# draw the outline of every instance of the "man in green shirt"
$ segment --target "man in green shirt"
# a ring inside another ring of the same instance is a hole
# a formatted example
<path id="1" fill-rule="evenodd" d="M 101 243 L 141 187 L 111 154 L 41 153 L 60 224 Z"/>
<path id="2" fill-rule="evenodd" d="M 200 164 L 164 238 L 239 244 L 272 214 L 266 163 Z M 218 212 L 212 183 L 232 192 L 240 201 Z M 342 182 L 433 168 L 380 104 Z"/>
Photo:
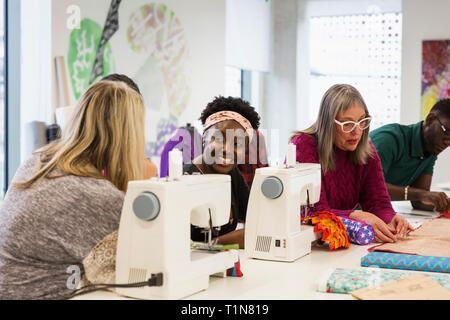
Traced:
<path id="1" fill-rule="evenodd" d="M 436 157 L 450 145 L 450 99 L 444 99 L 435 104 L 425 120 L 412 125 L 388 124 L 371 132 L 370 137 L 380 157 L 388 191 L 393 201 L 402 200 L 410 200 L 413 207 L 422 210 L 435 210 L 439 212 L 450 211 L 450 200 L 444 192 L 431 192 L 430 189 Z"/>

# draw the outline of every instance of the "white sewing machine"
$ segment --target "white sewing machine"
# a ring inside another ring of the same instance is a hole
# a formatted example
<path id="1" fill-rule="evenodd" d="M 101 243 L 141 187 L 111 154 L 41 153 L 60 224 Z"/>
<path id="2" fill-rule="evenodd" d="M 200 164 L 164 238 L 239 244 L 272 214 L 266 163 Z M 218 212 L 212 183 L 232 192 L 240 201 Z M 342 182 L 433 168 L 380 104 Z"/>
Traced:
<path id="1" fill-rule="evenodd" d="M 245 226 L 245 249 L 247 257 L 267 260 L 284 261 L 293 261 L 311 252 L 311 244 L 320 237 L 313 232 L 313 227 L 308 225 L 301 225 L 300 212 L 302 206 L 310 206 L 319 201 L 321 186 L 321 169 L 320 164 L 297 164 L 295 160 L 296 149 L 294 145 L 290 145 L 288 149 L 287 163 L 282 167 L 270 167 L 257 169 L 255 175 L 250 193 Z"/>
<path id="2" fill-rule="evenodd" d="M 232 268 L 238 260 L 238 251 L 214 252 L 191 250 L 190 229 L 192 224 L 206 229 L 227 224 L 229 219 L 231 203 L 231 192 L 230 175 L 180 175 L 181 166 L 177 165 L 177 172 L 172 174 L 167 178 L 129 182 L 121 217 L 118 239 L 116 266 L 116 284 L 130 284 L 146 282 L 150 279 L 152 285 L 135 288 L 117 288 L 116 292 L 126 296 L 145 299 L 179 299 L 208 288 L 210 275 L 220 274 L 224 276 L 227 269 Z M 173 167 L 169 163 L 169 171 Z"/>

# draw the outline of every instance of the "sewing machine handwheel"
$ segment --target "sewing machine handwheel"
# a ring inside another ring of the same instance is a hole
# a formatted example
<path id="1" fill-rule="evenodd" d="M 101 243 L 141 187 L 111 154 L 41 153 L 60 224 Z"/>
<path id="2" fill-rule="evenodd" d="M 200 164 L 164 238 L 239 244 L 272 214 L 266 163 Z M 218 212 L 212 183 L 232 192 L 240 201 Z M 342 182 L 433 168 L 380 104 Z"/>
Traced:
<path id="1" fill-rule="evenodd" d="M 276 177 L 267 177 L 269 178 L 265 178 L 261 186 L 261 190 L 264 196 L 265 196 L 270 199 L 276 199 L 280 197 L 282 195 L 283 191 L 283 184 L 281 180 Z"/>
<path id="2" fill-rule="evenodd" d="M 160 210 L 160 203 L 158 197 L 154 194 L 150 192 L 145 192 L 137 196 L 133 202 L 133 211 L 138 218 L 147 221 L 151 221 L 157 218 L 159 214 Z"/>

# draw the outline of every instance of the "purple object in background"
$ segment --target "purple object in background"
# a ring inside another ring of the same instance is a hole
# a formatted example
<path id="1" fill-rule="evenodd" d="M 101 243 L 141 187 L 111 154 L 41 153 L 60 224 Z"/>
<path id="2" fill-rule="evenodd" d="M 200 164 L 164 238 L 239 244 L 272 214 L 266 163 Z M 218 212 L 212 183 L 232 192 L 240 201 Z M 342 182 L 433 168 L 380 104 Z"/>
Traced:
<path id="1" fill-rule="evenodd" d="M 166 142 L 177 129 L 178 127 L 178 121 L 176 117 L 170 114 L 169 119 L 163 118 L 158 121 L 157 128 L 157 132 L 156 141 L 147 143 L 147 149 L 146 151 L 148 156 L 153 157 L 160 157 Z"/>
<path id="2" fill-rule="evenodd" d="M 182 151 L 183 157 L 183 164 L 190 164 L 192 160 L 198 156 L 202 153 L 202 137 L 195 128 L 189 124 L 187 126 L 178 128 L 174 135 L 170 139 L 165 145 L 163 150 L 161 154 L 160 169 L 160 177 L 162 178 L 168 176 L 168 164 L 169 152 L 176 148 Z"/>
<path id="3" fill-rule="evenodd" d="M 347 229 L 347 234 L 351 243 L 362 245 L 367 245 L 373 242 L 375 236 L 373 227 L 365 222 L 349 218 L 340 217 L 343 223 Z"/>

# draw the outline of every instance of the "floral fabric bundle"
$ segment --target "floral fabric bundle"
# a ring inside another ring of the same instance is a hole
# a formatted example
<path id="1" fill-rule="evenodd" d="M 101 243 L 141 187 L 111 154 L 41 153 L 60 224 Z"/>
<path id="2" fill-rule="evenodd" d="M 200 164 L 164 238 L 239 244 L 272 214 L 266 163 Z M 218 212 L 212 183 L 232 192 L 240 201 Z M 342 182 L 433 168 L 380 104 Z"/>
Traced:
<path id="1" fill-rule="evenodd" d="M 329 244 L 330 250 L 335 250 L 339 248 L 350 248 L 350 243 L 349 238 L 346 231 L 346 227 L 343 223 L 341 219 L 331 212 L 325 211 L 320 211 L 311 216 L 304 219 L 305 222 L 311 222 L 314 226 L 314 232 L 318 233 L 322 233 L 322 241 Z"/>

